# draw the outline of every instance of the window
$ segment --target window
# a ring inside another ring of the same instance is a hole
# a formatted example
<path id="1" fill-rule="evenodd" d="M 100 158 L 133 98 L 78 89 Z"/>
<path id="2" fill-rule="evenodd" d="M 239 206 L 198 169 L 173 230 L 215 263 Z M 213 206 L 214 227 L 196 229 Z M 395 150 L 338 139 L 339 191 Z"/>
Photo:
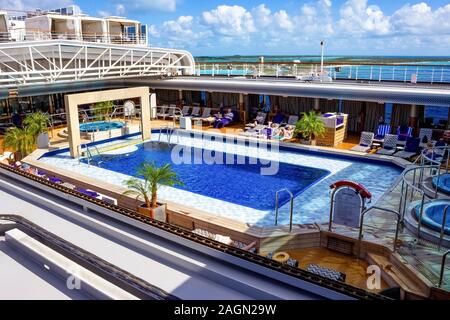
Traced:
<path id="1" fill-rule="evenodd" d="M 390 124 L 391 122 L 393 108 L 393 104 L 391 103 L 385 103 L 385 108 L 384 123 L 386 124 Z"/>
<path id="2" fill-rule="evenodd" d="M 434 126 L 432 127 L 439 126 L 446 127 L 448 122 L 449 111 L 449 107 L 433 106 L 425 106 L 424 112 L 425 124 L 427 126 Z"/>

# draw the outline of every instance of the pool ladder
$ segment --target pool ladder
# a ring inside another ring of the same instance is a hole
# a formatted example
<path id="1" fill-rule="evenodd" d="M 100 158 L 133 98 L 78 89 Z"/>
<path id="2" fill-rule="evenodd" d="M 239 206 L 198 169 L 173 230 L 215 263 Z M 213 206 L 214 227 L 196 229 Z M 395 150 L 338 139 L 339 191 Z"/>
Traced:
<path id="1" fill-rule="evenodd" d="M 278 190 L 276 193 L 276 197 L 275 201 L 276 201 L 275 221 L 275 226 L 279 225 L 278 224 L 279 203 L 279 194 L 282 192 L 286 192 L 289 194 L 290 198 L 290 217 L 289 232 L 293 231 L 292 230 L 293 222 L 293 210 L 294 196 L 291 191 L 286 188 L 285 188 Z"/>
<path id="2" fill-rule="evenodd" d="M 86 157 L 88 165 L 90 165 L 93 158 L 92 152 L 91 151 L 91 147 L 89 147 L 86 143 L 85 145 L 86 153 Z M 95 150 L 97 155 L 100 155 L 100 151 L 98 150 L 97 146 L 93 146 L 93 147 Z M 102 162 L 100 161 L 96 164 L 100 164 Z"/>
<path id="3" fill-rule="evenodd" d="M 179 133 L 174 126 L 167 125 L 161 127 L 159 132 L 158 141 L 160 143 L 162 142 L 161 139 L 163 129 L 166 132 L 167 136 L 167 142 L 170 146 L 173 134 L 176 133 L 177 141 L 178 143 L 179 141 Z"/>

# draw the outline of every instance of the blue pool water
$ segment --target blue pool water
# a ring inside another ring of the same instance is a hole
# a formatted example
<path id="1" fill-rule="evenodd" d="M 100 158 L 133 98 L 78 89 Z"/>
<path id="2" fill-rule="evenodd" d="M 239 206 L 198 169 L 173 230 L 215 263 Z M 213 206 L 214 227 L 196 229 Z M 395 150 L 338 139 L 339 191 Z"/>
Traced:
<path id="1" fill-rule="evenodd" d="M 125 124 L 123 122 L 115 121 L 110 121 L 112 122 L 106 121 L 95 121 L 97 122 L 93 122 L 80 124 L 80 132 L 90 132 L 105 131 L 122 128 Z"/>
<path id="2" fill-rule="evenodd" d="M 295 195 L 299 194 L 317 181 L 328 175 L 330 171 L 285 163 L 280 163 L 277 175 L 261 175 L 261 168 L 269 166 L 253 158 L 245 157 L 245 161 L 238 164 L 236 155 L 232 156 L 234 161 L 227 161 L 234 164 L 210 165 L 201 161 L 202 149 L 193 148 L 188 161 L 185 163 L 173 165 L 173 169 L 177 174 L 183 185 L 174 187 L 187 191 L 259 210 L 275 210 L 275 194 L 279 189 L 287 188 Z M 120 157 L 114 157 L 101 163 L 102 168 L 132 176 L 136 174 L 139 166 L 143 161 L 154 162 L 159 166 L 172 162 L 171 155 L 173 147 L 155 142 L 151 142 L 139 146 L 137 151 L 124 158 Z M 281 206 L 289 200 L 287 193 L 280 193 L 279 202 Z M 226 159 L 228 154 L 221 154 L 223 163 L 227 163 Z"/>
<path id="3" fill-rule="evenodd" d="M 445 207 L 450 205 L 450 201 L 442 200 L 437 200 L 432 202 L 424 204 L 424 211 L 422 217 L 422 223 L 432 229 L 439 231 L 441 230 L 443 219 L 443 215 Z M 450 234 L 450 208 L 446 218 L 445 225 L 444 234 Z M 414 208 L 417 220 L 420 215 L 420 204 Z"/>
<path id="4" fill-rule="evenodd" d="M 323 223 L 328 221 L 330 206 L 330 185 L 345 178 L 362 184 L 372 193 L 372 204 L 376 204 L 378 199 L 385 193 L 399 176 L 403 169 L 390 163 L 340 154 L 328 154 L 282 146 L 278 148 L 267 148 L 248 143 L 244 145 L 236 141 L 224 141 L 218 136 L 211 136 L 210 140 L 206 139 L 208 135 L 198 137 L 192 133 L 181 133 L 176 145 L 171 147 L 164 143 L 158 144 L 159 137 L 156 131 L 151 141 L 119 149 L 113 154 L 103 154 L 88 164 L 70 157 L 68 150 L 52 151 L 41 157 L 39 161 L 117 186 L 125 187 L 124 181 L 135 175 L 138 167 L 144 160 L 157 162 L 159 164 L 171 163 L 185 185 L 172 187 L 161 186 L 158 190 L 159 200 L 183 205 L 210 214 L 257 226 L 273 226 L 275 215 L 275 195 L 277 190 L 287 188 L 295 194 L 293 205 L 293 224 Z M 286 193 L 281 193 L 278 221 L 280 225 L 290 224 L 290 204 Z M 214 155 L 215 152 L 224 152 L 216 154 L 216 160 L 226 158 L 236 160 L 237 154 L 242 161 L 227 165 L 202 163 L 200 156 L 207 154 Z M 195 147 L 189 158 L 194 164 L 189 161 L 179 164 L 170 157 L 173 147 L 182 150 Z M 261 175 L 260 170 L 273 166 L 266 161 L 272 160 L 279 164 L 279 171 L 274 175 Z M 99 143 L 102 147 L 117 141 Z M 167 137 L 164 133 L 160 141 L 166 141 Z M 250 160 L 256 160 L 256 164 L 249 164 Z"/>

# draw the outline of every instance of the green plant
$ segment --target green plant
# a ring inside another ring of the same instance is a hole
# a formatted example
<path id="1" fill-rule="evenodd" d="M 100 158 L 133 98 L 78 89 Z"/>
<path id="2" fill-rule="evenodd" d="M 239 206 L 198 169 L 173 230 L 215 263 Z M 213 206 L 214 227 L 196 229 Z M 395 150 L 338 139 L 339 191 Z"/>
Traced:
<path id="1" fill-rule="evenodd" d="M 323 122 L 313 110 L 308 113 L 303 113 L 302 119 L 297 122 L 295 131 L 302 134 L 305 139 L 313 141 L 318 137 L 324 136 L 326 130 Z"/>
<path id="2" fill-rule="evenodd" d="M 135 195 L 137 200 L 143 199 L 147 208 L 156 208 L 157 204 L 157 190 L 160 185 L 174 186 L 183 184 L 178 178 L 176 173 L 174 172 L 169 164 L 164 165 L 159 167 L 154 163 L 143 162 L 137 172 L 137 177 L 124 181 L 129 190 L 125 191 L 123 195 Z"/>
<path id="3" fill-rule="evenodd" d="M 26 128 L 27 128 L 32 132 L 35 137 L 36 138 L 39 134 L 44 133 L 48 131 L 48 127 L 50 123 L 50 118 L 48 114 L 39 111 L 31 114 L 26 117 L 23 122 Z"/>
<path id="4" fill-rule="evenodd" d="M 10 148 L 15 152 L 19 152 L 21 158 L 25 157 L 31 153 L 34 149 L 36 140 L 35 132 L 28 126 L 24 128 L 11 128 L 6 131 L 3 142 L 4 148 Z"/>
<path id="5" fill-rule="evenodd" d="M 96 120 L 105 120 L 112 112 L 114 108 L 114 105 L 112 101 L 102 101 L 104 102 L 99 102 L 95 103 L 92 112 Z"/>

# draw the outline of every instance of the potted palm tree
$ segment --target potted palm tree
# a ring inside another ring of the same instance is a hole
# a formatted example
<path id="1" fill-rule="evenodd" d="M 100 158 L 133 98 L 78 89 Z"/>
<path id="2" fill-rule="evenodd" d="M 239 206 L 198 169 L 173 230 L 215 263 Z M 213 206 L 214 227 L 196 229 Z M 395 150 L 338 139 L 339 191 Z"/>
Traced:
<path id="1" fill-rule="evenodd" d="M 137 200 L 143 200 L 144 204 L 138 207 L 138 212 L 152 218 L 165 216 L 165 205 L 158 205 L 157 192 L 160 185 L 174 186 L 183 184 L 178 178 L 176 173 L 174 172 L 169 164 L 158 166 L 155 163 L 143 162 L 140 166 L 137 172 L 137 177 L 132 178 L 125 181 L 128 190 L 124 192 L 124 195 L 135 195 Z"/>
<path id="2" fill-rule="evenodd" d="M 29 127 L 21 128 L 13 127 L 15 128 L 9 128 L 6 132 L 4 138 L 3 144 L 5 148 L 11 149 L 14 153 L 15 160 L 19 160 L 25 157 L 30 154 L 34 150 L 36 141 L 34 133 Z"/>
<path id="3" fill-rule="evenodd" d="M 92 112 L 96 120 L 99 121 L 107 120 L 109 116 L 112 112 L 114 108 L 114 103 L 111 101 L 102 101 L 104 102 L 99 102 L 95 103 Z"/>
<path id="4" fill-rule="evenodd" d="M 326 131 L 325 126 L 323 122 L 313 110 L 308 113 L 303 113 L 302 119 L 297 122 L 295 131 L 301 134 L 306 141 L 311 145 L 316 145 L 316 137 L 323 137 Z"/>
<path id="5" fill-rule="evenodd" d="M 48 127 L 50 123 L 50 118 L 48 114 L 39 111 L 31 114 L 27 116 L 24 120 L 24 125 L 32 132 L 35 137 L 37 146 L 39 148 L 49 148 L 49 140 Z"/>

